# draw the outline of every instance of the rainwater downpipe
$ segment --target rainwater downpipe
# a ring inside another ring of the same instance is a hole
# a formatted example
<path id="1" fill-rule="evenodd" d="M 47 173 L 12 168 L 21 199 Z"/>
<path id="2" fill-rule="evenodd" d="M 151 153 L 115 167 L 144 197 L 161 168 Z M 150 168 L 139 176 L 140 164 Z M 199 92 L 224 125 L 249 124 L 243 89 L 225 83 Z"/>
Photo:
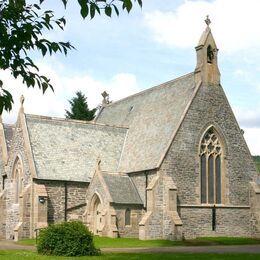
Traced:
<path id="1" fill-rule="evenodd" d="M 148 180 L 148 172 L 146 171 L 144 172 L 145 176 L 145 209 L 147 212 L 147 194 Z"/>
<path id="2" fill-rule="evenodd" d="M 65 180 L 64 185 L 64 221 L 67 222 L 67 196 L 68 194 L 67 183 Z"/>

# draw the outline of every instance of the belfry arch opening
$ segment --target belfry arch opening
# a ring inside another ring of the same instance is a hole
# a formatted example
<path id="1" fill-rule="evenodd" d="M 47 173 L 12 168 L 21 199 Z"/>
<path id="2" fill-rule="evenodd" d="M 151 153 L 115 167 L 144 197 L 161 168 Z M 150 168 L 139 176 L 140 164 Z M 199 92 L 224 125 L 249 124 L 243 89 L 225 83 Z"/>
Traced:
<path id="1" fill-rule="evenodd" d="M 211 45 L 208 45 L 207 50 L 207 62 L 211 64 L 212 64 L 214 57 L 214 51 Z"/>

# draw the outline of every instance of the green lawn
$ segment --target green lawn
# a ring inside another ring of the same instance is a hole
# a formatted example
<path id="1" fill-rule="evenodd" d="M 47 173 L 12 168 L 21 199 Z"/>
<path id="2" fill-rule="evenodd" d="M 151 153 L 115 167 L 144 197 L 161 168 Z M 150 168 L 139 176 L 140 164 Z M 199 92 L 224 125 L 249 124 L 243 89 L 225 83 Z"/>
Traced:
<path id="1" fill-rule="evenodd" d="M 183 245 L 183 242 L 181 241 L 160 240 L 142 240 L 131 238 L 115 238 L 101 237 L 95 236 L 94 239 L 94 243 L 96 247 L 101 248 L 123 248 L 144 247 L 169 247 L 179 245 Z"/>
<path id="2" fill-rule="evenodd" d="M 208 245 L 242 245 L 259 244 L 260 246 L 260 239 L 243 238 L 239 237 L 203 237 L 192 240 L 188 240 L 187 243 L 191 245 L 203 245 L 203 243 L 204 243 Z"/>
<path id="3" fill-rule="evenodd" d="M 241 238 L 225 237 L 209 237 L 199 238 L 191 240 L 180 241 L 158 240 L 142 240 L 127 238 L 111 238 L 94 236 L 94 240 L 95 246 L 99 248 L 122 248 L 145 247 L 160 247 L 183 246 L 188 246 L 211 245 L 231 245 L 260 244 L 260 239 Z M 17 243 L 25 245 L 35 245 L 35 240 L 22 240 Z"/>
<path id="4" fill-rule="evenodd" d="M 182 246 L 217 245 L 233 245 L 254 244 L 260 244 L 260 239 L 238 238 L 219 237 L 211 238 L 199 238 L 191 240 L 180 241 L 160 240 L 142 240 L 126 238 L 115 238 L 99 237 L 95 237 L 94 240 L 96 247 L 101 248 L 107 248 L 112 247 L 116 248 L 125 247 L 129 248 L 134 247 L 161 247 Z"/>
<path id="5" fill-rule="evenodd" d="M 220 260 L 218 259 L 225 260 L 225 259 L 232 260 L 253 260 L 260 259 L 260 254 L 219 254 L 197 253 L 193 254 L 183 253 L 128 253 L 107 253 L 100 256 L 92 257 L 64 257 L 44 256 L 40 256 L 36 252 L 16 251 L 0 251 L 0 259 L 15 260 L 20 259 L 18 260 L 27 259 L 41 260 L 48 259 L 53 260 L 58 259 L 63 260 L 68 259 L 66 260 L 81 259 L 89 259 L 93 260 L 110 259 L 122 260 L 126 259 L 129 260 L 134 259 L 132 260 L 143 259 L 156 259 L 191 260 Z"/>

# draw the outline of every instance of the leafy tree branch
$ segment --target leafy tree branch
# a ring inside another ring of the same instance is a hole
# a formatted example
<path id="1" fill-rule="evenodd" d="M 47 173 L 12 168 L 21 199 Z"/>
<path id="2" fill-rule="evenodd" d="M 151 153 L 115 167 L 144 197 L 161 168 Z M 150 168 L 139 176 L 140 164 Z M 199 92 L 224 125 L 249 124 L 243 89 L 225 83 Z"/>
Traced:
<path id="1" fill-rule="evenodd" d="M 48 88 L 53 89 L 50 79 L 40 73 L 39 69 L 34 62 L 32 56 L 32 51 L 38 51 L 43 57 L 47 54 L 52 55 L 58 52 L 67 55 L 68 51 L 75 48 L 68 42 L 52 41 L 44 37 L 44 32 L 59 29 L 64 30 L 66 23 L 65 17 L 57 18 L 52 10 L 47 10 L 43 11 L 42 5 L 44 0 L 34 1 L 38 3 L 27 4 L 25 0 L 0 0 L 0 69 L 5 70 L 9 70 L 15 79 L 21 77 L 24 84 L 28 87 L 33 87 L 38 86 L 44 93 Z M 114 14 L 119 15 L 120 8 L 130 13 L 133 6 L 133 2 L 137 2 L 142 7 L 142 0 L 78 0 L 81 15 L 84 19 L 89 16 L 92 20 L 96 14 L 104 14 L 110 17 Z M 3 110 L 10 111 L 12 107 L 13 101 L 12 94 L 4 88 L 4 83 L 0 78 L 0 114 L 2 114 Z M 69 0 L 61 0 L 65 9 Z"/>

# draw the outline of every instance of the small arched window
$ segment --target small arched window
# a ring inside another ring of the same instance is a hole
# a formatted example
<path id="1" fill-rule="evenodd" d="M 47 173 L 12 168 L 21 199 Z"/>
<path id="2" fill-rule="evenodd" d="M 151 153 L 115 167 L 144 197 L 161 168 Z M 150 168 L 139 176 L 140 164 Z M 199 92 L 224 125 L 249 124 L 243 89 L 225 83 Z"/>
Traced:
<path id="1" fill-rule="evenodd" d="M 125 212 L 125 223 L 126 227 L 127 225 L 131 225 L 131 211 L 128 207 Z"/>
<path id="2" fill-rule="evenodd" d="M 17 160 L 16 158 L 13 168 L 13 174 L 14 192 L 14 203 L 18 203 L 19 201 L 19 196 L 22 191 L 23 185 L 23 178 L 22 165 L 21 161 L 17 156 Z"/>
<path id="3" fill-rule="evenodd" d="M 6 189 L 5 188 L 6 181 L 7 177 L 7 175 L 3 175 L 2 178 L 2 190 Z"/>
<path id="4" fill-rule="evenodd" d="M 200 158 L 201 180 L 201 203 L 212 204 L 222 204 L 222 161 L 223 153 L 220 141 L 218 136 L 216 132 L 212 126 L 204 135 L 201 142 L 200 149 Z"/>

